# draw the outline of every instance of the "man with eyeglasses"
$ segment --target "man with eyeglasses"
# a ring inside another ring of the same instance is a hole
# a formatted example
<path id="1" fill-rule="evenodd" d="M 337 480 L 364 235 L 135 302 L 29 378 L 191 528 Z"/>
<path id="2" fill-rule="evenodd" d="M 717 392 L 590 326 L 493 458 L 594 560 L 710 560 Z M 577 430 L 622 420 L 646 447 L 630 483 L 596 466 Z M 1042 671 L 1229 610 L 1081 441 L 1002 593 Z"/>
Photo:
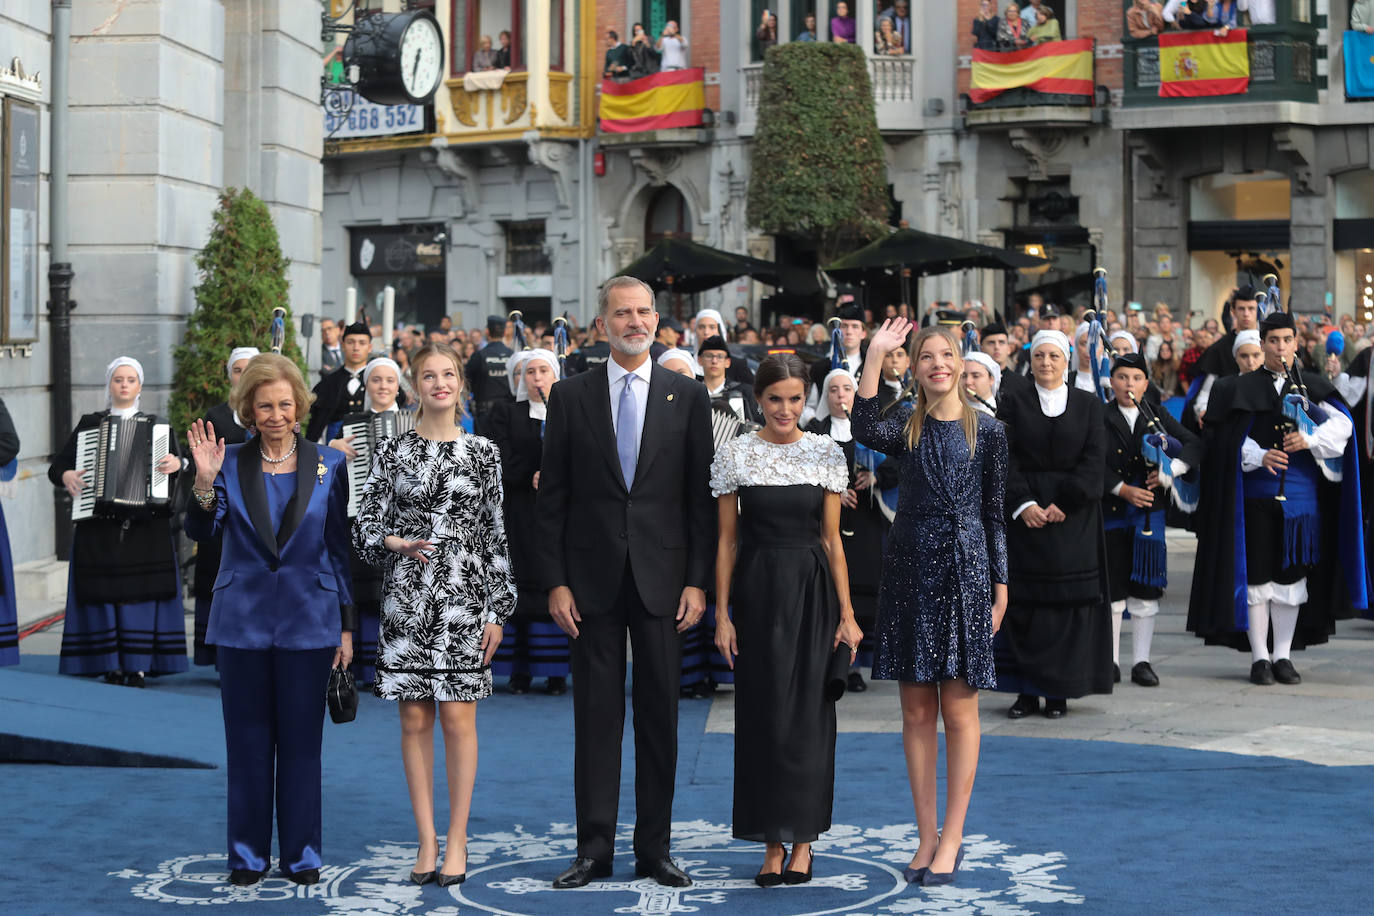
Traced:
<path id="1" fill-rule="evenodd" d="M 732 362 L 728 347 L 723 337 L 717 335 L 706 339 L 698 350 L 697 359 L 703 370 L 703 380 L 712 401 L 720 401 L 729 406 L 733 413 L 742 420 L 762 425 L 763 418 L 757 402 L 750 391 L 741 382 L 728 380 L 725 375 Z"/>

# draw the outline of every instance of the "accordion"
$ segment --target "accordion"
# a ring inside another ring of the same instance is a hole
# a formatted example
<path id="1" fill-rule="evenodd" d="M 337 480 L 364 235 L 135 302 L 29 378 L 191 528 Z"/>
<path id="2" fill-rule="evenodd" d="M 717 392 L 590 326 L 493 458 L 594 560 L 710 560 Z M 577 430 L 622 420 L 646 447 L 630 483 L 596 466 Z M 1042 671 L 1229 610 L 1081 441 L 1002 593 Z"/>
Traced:
<path id="1" fill-rule="evenodd" d="M 152 415 L 140 413 L 127 417 L 106 416 L 97 427 L 77 432 L 75 470 L 86 472 L 87 485 L 73 502 L 71 518 L 76 522 L 97 515 L 129 518 L 151 517 L 155 511 L 170 512 L 170 484 L 168 476 L 157 470 L 156 464 L 170 452 L 171 429 L 169 424 L 160 422 Z"/>
<path id="2" fill-rule="evenodd" d="M 370 473 L 372 460 L 378 446 L 386 439 L 401 435 L 415 428 L 415 414 L 396 410 L 388 410 L 349 420 L 345 420 L 341 428 L 340 437 L 353 437 L 351 444 L 357 455 L 347 462 L 348 488 L 348 517 L 355 518 L 359 510 L 364 487 Z"/>
<path id="3" fill-rule="evenodd" d="M 713 446 L 713 451 L 718 452 L 723 445 L 737 436 L 756 431 L 761 427 L 749 421 L 741 419 L 727 403 L 721 400 L 716 400 L 711 403 L 711 415 Z"/>

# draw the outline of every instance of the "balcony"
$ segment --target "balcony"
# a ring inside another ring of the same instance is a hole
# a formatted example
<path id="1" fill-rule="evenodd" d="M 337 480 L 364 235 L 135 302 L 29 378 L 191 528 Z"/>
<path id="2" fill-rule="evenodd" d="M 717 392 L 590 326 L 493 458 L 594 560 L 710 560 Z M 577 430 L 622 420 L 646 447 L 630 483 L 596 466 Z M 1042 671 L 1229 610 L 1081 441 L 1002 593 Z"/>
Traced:
<path id="1" fill-rule="evenodd" d="M 1123 39 L 1124 60 L 1122 110 L 1113 113 L 1113 125 L 1127 130 L 1166 126 L 1193 127 L 1221 127 L 1262 122 L 1303 121 L 1302 107 L 1318 102 L 1317 29 L 1309 23 L 1295 21 L 1284 24 L 1249 27 L 1246 45 L 1250 71 L 1248 89 L 1242 93 L 1179 98 L 1161 96 L 1160 50 L 1157 38 Z"/>
<path id="2" fill-rule="evenodd" d="M 1096 71 L 1094 42 L 1091 38 L 1078 38 L 1037 45 L 1029 49 L 1003 52 L 974 51 L 970 92 L 960 99 L 965 126 L 972 129 L 1033 126 L 1038 127 L 1073 127 L 1100 120 L 1101 110 L 1094 107 Z"/>
<path id="3" fill-rule="evenodd" d="M 884 133 L 909 133 L 919 131 L 923 127 L 921 112 L 917 102 L 916 80 L 918 75 L 915 56 L 869 58 L 868 67 L 879 130 Z M 739 132 L 742 136 L 753 136 L 757 130 L 757 114 L 762 91 L 762 62 L 742 66 L 743 102 L 741 108 Z"/>

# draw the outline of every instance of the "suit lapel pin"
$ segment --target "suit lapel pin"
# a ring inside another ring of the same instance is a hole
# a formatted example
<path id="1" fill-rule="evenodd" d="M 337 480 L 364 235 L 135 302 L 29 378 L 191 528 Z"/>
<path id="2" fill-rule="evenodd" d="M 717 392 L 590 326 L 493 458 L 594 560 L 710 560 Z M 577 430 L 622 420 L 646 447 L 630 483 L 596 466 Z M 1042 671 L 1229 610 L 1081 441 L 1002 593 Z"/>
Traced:
<path id="1" fill-rule="evenodd" d="M 322 484 L 324 480 L 327 470 L 322 458 L 319 458 L 316 470 L 318 484 Z"/>
<path id="2" fill-rule="evenodd" d="M 674 395 L 672 394 L 668 394 L 666 398 L 670 402 L 674 399 Z"/>

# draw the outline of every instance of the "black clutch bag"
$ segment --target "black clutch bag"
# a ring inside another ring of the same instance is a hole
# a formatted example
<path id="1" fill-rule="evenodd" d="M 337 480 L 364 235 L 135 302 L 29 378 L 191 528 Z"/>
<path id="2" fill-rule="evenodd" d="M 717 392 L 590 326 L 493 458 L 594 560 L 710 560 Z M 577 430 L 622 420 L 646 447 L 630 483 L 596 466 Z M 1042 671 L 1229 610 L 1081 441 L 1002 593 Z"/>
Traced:
<path id="1" fill-rule="evenodd" d="M 358 706 L 358 695 L 354 678 L 349 669 L 337 667 L 331 670 L 327 690 L 327 703 L 332 721 L 339 724 L 354 721 Z"/>
<path id="2" fill-rule="evenodd" d="M 853 659 L 852 647 L 845 643 L 840 643 L 832 653 L 827 665 L 825 675 L 825 697 L 832 702 L 838 701 L 846 691 L 849 670 Z"/>

